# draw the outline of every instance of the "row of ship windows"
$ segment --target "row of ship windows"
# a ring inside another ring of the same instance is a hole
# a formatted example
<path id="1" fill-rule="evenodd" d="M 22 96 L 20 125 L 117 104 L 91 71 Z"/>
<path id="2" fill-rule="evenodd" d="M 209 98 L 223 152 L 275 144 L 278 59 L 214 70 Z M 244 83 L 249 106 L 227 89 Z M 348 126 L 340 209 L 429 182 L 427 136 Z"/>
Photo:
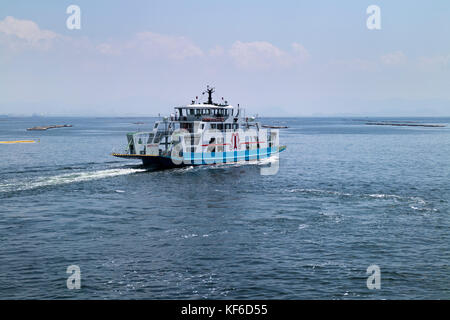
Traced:
<path id="1" fill-rule="evenodd" d="M 245 141 L 246 141 L 245 147 L 247 150 L 254 149 L 258 149 L 260 148 L 260 144 L 257 136 L 253 137 L 245 137 Z M 148 138 L 147 144 L 154 143 L 158 143 L 161 141 L 162 135 L 156 134 L 156 138 L 153 133 L 151 133 Z M 216 138 L 211 138 L 209 142 L 210 146 L 212 144 L 218 143 L 221 144 L 225 143 L 223 138 L 218 138 L 216 143 Z M 268 146 L 271 148 L 275 144 L 269 138 L 269 142 Z M 219 146 L 218 148 L 218 152 L 223 152 L 223 146 Z M 251 141 L 252 140 L 258 144 L 253 144 L 251 145 L 247 142 Z M 193 141 L 193 144 L 198 144 L 198 138 Z M 143 139 L 139 138 L 138 144 L 142 144 L 142 140 Z M 189 138 L 185 137 L 185 141 L 187 142 Z M 155 138 L 154 141 L 153 140 L 154 136 Z"/>
<path id="2" fill-rule="evenodd" d="M 210 126 L 211 129 L 220 130 L 231 130 L 231 129 L 235 130 L 239 129 L 239 124 L 235 123 L 211 123 Z M 193 126 L 193 124 L 191 123 L 181 123 L 180 129 L 187 129 L 190 131 L 192 130 Z M 203 122 L 201 125 L 201 126 L 202 131 L 205 127 L 205 125 Z"/>
<path id="3" fill-rule="evenodd" d="M 224 109 L 189 109 L 189 114 L 192 115 L 210 115 L 223 116 L 227 116 L 229 115 L 229 111 Z"/>
<path id="4" fill-rule="evenodd" d="M 222 131 L 220 130 L 231 130 L 231 129 L 235 130 L 239 129 L 239 124 L 235 123 L 230 123 L 222 124 L 224 123 L 219 123 L 217 124 L 213 123 L 209 125 L 211 129 Z M 162 137 L 169 133 L 168 132 L 160 131 L 159 130 L 156 134 L 156 138 L 154 133 L 150 133 L 148 139 L 148 143 L 159 143 Z M 181 129 L 188 129 L 188 131 L 192 132 L 192 123 L 181 123 Z M 205 125 L 206 124 L 201 124 L 201 129 L 204 129 Z M 153 140 L 154 136 L 155 138 L 154 142 Z"/>
<path id="5" fill-rule="evenodd" d="M 239 124 L 235 123 L 220 123 L 216 124 L 211 122 L 210 127 L 211 129 L 224 130 L 228 130 L 232 129 L 235 130 L 239 129 Z M 191 129 L 193 128 L 193 124 L 191 123 L 181 123 L 178 128 L 184 129 Z M 179 126 L 175 125 L 175 128 L 174 128 L 170 125 L 169 124 L 169 129 L 175 129 Z M 205 125 L 206 124 L 201 124 L 201 129 L 204 129 Z M 155 129 L 158 128 L 158 122 L 154 127 Z"/>
<path id="6" fill-rule="evenodd" d="M 225 124 L 219 123 L 221 124 L 215 124 L 213 123 L 209 126 L 211 126 L 211 129 L 224 130 L 222 129 L 228 130 L 232 129 L 237 130 L 239 128 L 239 124 L 235 123 L 231 124 Z"/>

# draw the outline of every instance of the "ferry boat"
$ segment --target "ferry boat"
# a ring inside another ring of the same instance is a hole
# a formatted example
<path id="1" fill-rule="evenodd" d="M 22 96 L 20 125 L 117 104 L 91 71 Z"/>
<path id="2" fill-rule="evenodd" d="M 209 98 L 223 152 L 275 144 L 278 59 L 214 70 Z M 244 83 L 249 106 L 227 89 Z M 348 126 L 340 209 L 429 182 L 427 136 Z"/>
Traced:
<path id="1" fill-rule="evenodd" d="M 127 134 L 128 145 L 123 153 L 112 153 L 114 157 L 137 159 L 142 160 L 144 166 L 167 167 L 192 166 L 199 165 L 233 163 L 244 161 L 260 160 L 276 156 L 287 147 L 279 145 L 279 130 L 264 127 L 253 117 L 245 117 L 238 103 L 237 108 L 230 105 L 222 97 L 222 103 L 215 103 L 212 98 L 215 88 L 208 86 L 203 95 L 208 94 L 207 102 L 200 103 L 198 97 L 186 106 L 175 107 L 175 112 L 155 123 L 152 132 L 136 132 Z"/>

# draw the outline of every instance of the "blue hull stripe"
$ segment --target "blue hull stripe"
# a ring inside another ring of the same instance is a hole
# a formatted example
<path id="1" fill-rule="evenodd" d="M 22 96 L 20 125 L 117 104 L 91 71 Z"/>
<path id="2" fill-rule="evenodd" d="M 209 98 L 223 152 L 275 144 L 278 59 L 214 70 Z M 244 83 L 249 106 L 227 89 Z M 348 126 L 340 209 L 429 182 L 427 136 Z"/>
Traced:
<path id="1" fill-rule="evenodd" d="M 192 164 L 203 164 L 222 163 L 235 162 L 245 160 L 245 161 L 256 160 L 267 158 L 276 153 L 277 153 L 276 148 L 263 148 L 265 149 L 245 150 L 241 151 L 225 152 L 203 153 L 187 153 L 185 159 Z"/>

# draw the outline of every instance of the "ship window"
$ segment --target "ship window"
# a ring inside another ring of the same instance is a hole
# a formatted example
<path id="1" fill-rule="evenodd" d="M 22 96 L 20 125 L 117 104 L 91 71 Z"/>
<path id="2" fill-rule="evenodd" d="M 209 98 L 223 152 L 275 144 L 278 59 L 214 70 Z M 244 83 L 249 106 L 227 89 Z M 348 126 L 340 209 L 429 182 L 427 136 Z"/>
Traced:
<path id="1" fill-rule="evenodd" d="M 211 129 L 216 129 L 216 124 L 211 124 Z"/>
<path id="2" fill-rule="evenodd" d="M 204 129 L 205 125 L 206 124 L 202 124 L 201 127 L 201 129 Z"/>
<path id="3" fill-rule="evenodd" d="M 217 129 L 219 130 L 223 130 L 223 124 L 217 124 Z"/>
<path id="4" fill-rule="evenodd" d="M 190 109 L 190 115 L 194 115 L 195 114 L 195 110 L 194 109 Z"/>
<path id="5" fill-rule="evenodd" d="M 155 123 L 154 128 L 155 130 L 158 126 L 158 123 Z"/>
<path id="6" fill-rule="evenodd" d="M 183 130 L 184 129 L 185 129 L 189 132 L 192 132 L 193 130 L 193 124 L 191 123 L 185 123 L 184 126 Z"/>
<path id="7" fill-rule="evenodd" d="M 225 129 L 227 130 L 231 129 L 231 124 L 225 124 Z"/>
<path id="8" fill-rule="evenodd" d="M 155 137 L 154 139 L 154 143 L 159 143 L 161 139 L 162 135 L 162 133 L 160 132 L 158 132 Z"/>
<path id="9" fill-rule="evenodd" d="M 235 123 L 234 125 L 233 123 L 233 129 L 236 130 L 239 128 L 239 125 Z"/>
<path id="10" fill-rule="evenodd" d="M 214 145 L 215 143 L 215 138 L 211 138 L 208 144 L 209 144 L 207 148 L 207 152 L 210 152 L 214 153 L 216 149 L 216 146 Z"/>
<path id="11" fill-rule="evenodd" d="M 152 133 L 150 133 L 149 136 L 147 143 L 149 144 L 152 143 L 154 136 L 154 134 Z"/>

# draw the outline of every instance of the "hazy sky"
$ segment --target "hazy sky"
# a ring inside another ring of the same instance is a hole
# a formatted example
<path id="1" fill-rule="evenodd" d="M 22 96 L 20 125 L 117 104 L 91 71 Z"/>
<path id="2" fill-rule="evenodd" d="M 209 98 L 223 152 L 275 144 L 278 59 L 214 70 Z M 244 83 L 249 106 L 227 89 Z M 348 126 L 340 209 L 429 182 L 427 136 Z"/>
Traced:
<path id="1" fill-rule="evenodd" d="M 209 84 L 216 87 L 218 100 L 223 97 L 233 104 L 239 104 L 247 109 L 247 113 L 271 116 L 352 115 L 450 116 L 450 1 L 298 1 L 232 1 L 197 0 L 183 1 L 113 1 L 109 0 L 35 1 L 10 0 L 0 2 L 0 114 L 99 115 L 152 115 L 172 112 L 173 106 L 187 104 Z M 81 9 L 81 30 L 68 30 L 66 7 L 76 3 Z M 368 5 L 379 5 L 381 12 L 381 30 L 369 30 L 366 25 Z"/>

